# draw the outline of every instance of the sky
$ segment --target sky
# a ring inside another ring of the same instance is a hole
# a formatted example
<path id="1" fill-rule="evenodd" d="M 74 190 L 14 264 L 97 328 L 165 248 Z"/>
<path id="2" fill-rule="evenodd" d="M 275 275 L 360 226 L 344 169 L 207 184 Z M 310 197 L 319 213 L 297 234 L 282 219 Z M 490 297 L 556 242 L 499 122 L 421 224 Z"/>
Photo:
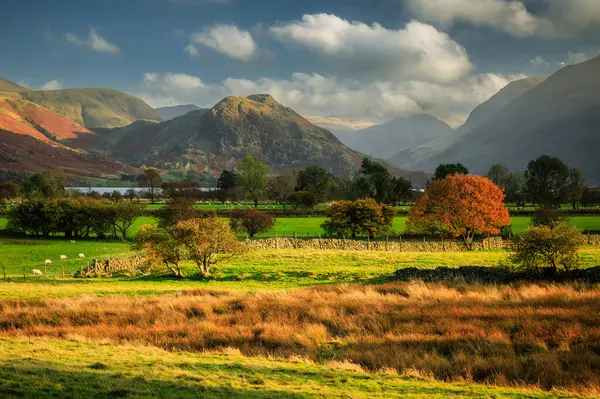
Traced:
<path id="1" fill-rule="evenodd" d="M 36 90 L 82 87 L 111 87 L 140 97 L 154 107 L 182 104 L 210 107 L 228 95 L 272 94 L 278 101 L 305 115 L 339 116 L 352 120 L 386 121 L 395 117 L 428 113 L 456 126 L 463 122 L 473 108 L 490 97 L 511 81 L 530 76 L 546 76 L 567 65 L 584 61 L 600 54 L 600 0 L 305 0 L 299 1 L 273 0 L 2 0 L 0 19 L 0 76 Z"/>

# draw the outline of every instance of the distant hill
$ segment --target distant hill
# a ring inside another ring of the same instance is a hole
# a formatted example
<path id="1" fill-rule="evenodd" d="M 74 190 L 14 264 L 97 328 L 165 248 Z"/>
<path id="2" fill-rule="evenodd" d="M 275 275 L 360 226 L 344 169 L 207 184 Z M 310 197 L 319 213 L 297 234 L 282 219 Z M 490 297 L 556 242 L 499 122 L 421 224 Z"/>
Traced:
<path id="1" fill-rule="evenodd" d="M 545 81 L 544 77 L 535 77 L 515 81 L 510 83 L 496 94 L 473 110 L 466 122 L 453 133 L 448 135 L 445 135 L 416 147 L 404 150 L 392 156 L 390 160 L 401 167 L 419 170 L 433 171 L 438 164 L 436 156 L 449 148 L 469 132 L 493 117 L 511 103 L 520 97 L 525 93 Z"/>
<path id="2" fill-rule="evenodd" d="M 26 88 L 15 83 L 0 77 L 0 92 L 14 92 L 18 93 L 28 91 L 30 90 Z"/>
<path id="3" fill-rule="evenodd" d="M 112 128 L 126 126 L 139 119 L 155 120 L 159 121 L 164 119 L 157 112 L 142 100 L 133 96 L 112 89 L 94 88 L 87 89 L 73 89 L 42 91 L 31 91 L 22 93 L 23 98 L 36 103 L 68 118 L 89 129 L 107 127 Z"/>
<path id="4" fill-rule="evenodd" d="M 484 173 L 490 165 L 497 162 L 505 163 L 510 169 L 523 169 L 528 161 L 542 154 L 549 154 L 558 156 L 571 166 L 580 168 L 591 182 L 600 184 L 600 158 L 597 154 L 600 142 L 600 57 L 586 62 L 561 69 L 546 80 L 511 102 L 498 112 L 469 131 L 450 147 L 432 159 L 432 163 L 453 162 L 461 162 L 477 173 Z"/>
<path id="5" fill-rule="evenodd" d="M 191 104 L 189 105 L 182 105 L 162 107 L 155 109 L 160 116 L 166 120 L 173 119 L 177 117 L 182 116 L 186 114 L 191 111 L 203 111 L 205 112 L 209 110 L 203 109 L 195 105 Z"/>
<path id="6" fill-rule="evenodd" d="M 408 149 L 414 148 L 431 141 L 443 137 L 454 134 L 454 130 L 443 122 L 430 115 L 416 115 L 414 116 L 396 118 L 386 123 L 374 126 L 354 132 L 350 132 L 339 135 L 340 140 L 349 147 L 355 150 L 380 158 L 389 159 L 401 151 Z"/>
<path id="7" fill-rule="evenodd" d="M 109 151 L 112 156 L 125 162 L 156 166 L 167 169 L 183 168 L 219 173 L 223 170 L 234 167 L 238 160 L 247 155 L 253 155 L 277 171 L 303 168 L 310 165 L 318 165 L 335 174 L 356 171 L 365 155 L 351 150 L 345 146 L 330 132 L 314 125 L 289 108 L 283 106 L 269 95 L 254 95 L 247 97 L 227 97 L 208 111 L 191 111 L 180 117 L 160 123 L 141 122 L 103 134 L 105 142 L 109 144 Z M 426 178 L 422 173 L 410 176 L 418 185 Z"/>

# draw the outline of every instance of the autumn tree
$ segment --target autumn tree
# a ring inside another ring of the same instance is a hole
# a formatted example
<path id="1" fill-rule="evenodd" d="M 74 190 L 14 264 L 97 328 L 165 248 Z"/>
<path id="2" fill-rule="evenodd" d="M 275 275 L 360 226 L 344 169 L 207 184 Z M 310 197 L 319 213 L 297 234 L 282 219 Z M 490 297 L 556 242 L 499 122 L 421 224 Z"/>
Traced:
<path id="1" fill-rule="evenodd" d="M 270 231 L 274 225 L 274 219 L 269 213 L 261 211 L 257 209 L 248 209 L 246 210 L 237 210 L 233 211 L 230 220 L 231 228 L 235 231 L 243 233 L 247 233 L 250 238 L 254 238 L 256 234 Z"/>
<path id="2" fill-rule="evenodd" d="M 445 179 L 448 176 L 455 174 L 459 174 L 468 175 L 469 171 L 465 166 L 459 163 L 454 164 L 440 164 L 436 169 L 432 178 L 433 181 L 437 181 Z"/>
<path id="3" fill-rule="evenodd" d="M 181 262 L 187 259 L 188 255 L 187 249 L 166 230 L 148 225 L 144 225 L 135 235 L 132 249 L 140 251 L 149 263 L 153 265 L 163 265 L 177 277 L 183 277 L 183 273 L 181 267 Z"/>
<path id="4" fill-rule="evenodd" d="M 353 201 L 339 201 L 330 206 L 327 211 L 328 220 L 323 223 L 321 227 L 325 230 L 328 235 L 341 236 L 350 236 L 354 238 L 359 234 L 367 235 L 373 239 L 377 233 L 384 233 L 390 230 L 395 214 L 394 209 L 386 205 L 380 204 L 371 198 Z"/>
<path id="5" fill-rule="evenodd" d="M 154 204 L 156 195 L 158 190 L 161 186 L 163 182 L 162 178 L 159 173 L 157 169 L 147 169 L 137 177 L 139 184 L 143 187 L 148 188 L 148 192 L 150 197 L 151 203 Z"/>
<path id="6" fill-rule="evenodd" d="M 255 160 L 253 156 L 247 156 L 238 162 L 237 166 L 239 174 L 238 182 L 240 186 L 254 203 L 255 208 L 258 208 L 258 201 L 264 194 L 266 190 L 269 171 L 268 166 L 257 160 Z"/>
<path id="7" fill-rule="evenodd" d="M 232 256 L 245 251 L 245 246 L 235 239 L 227 220 L 219 218 L 206 218 L 204 219 L 192 219 L 179 222 L 173 230 L 173 237 L 187 249 L 188 253 L 189 259 L 194 261 L 199 269 L 202 277 L 206 277 L 210 275 L 210 269 L 217 263 L 221 256 L 226 255 Z"/>
<path id="8" fill-rule="evenodd" d="M 540 268 L 548 268 L 555 273 L 561 270 L 569 271 L 577 267 L 579 263 L 578 250 L 586 243 L 586 239 L 579 229 L 563 221 L 555 223 L 551 226 L 530 227 L 526 232 L 515 238 L 513 242 L 513 247 L 514 253 L 511 257 L 512 262 L 526 269 L 532 270 L 536 270 Z"/>
<path id="9" fill-rule="evenodd" d="M 466 248 L 471 251 L 474 237 L 479 234 L 499 234 L 501 228 L 510 225 L 509 214 L 503 203 L 504 197 L 503 191 L 488 179 L 483 177 L 458 174 L 448 176 L 442 180 L 434 181 L 427 186 L 424 193 L 410 210 L 408 218 L 409 229 L 420 231 L 426 231 L 434 229 L 442 234 L 461 238 Z"/>

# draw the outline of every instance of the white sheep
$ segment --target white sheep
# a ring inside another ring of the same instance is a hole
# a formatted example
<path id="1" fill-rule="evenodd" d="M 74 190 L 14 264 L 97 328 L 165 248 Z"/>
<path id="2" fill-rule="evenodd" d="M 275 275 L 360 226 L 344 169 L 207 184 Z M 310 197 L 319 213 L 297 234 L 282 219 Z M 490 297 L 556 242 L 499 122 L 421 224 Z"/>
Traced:
<path id="1" fill-rule="evenodd" d="M 81 258 L 85 258 L 85 255 L 83 253 L 79 253 L 78 257 Z"/>
<path id="2" fill-rule="evenodd" d="M 51 265 L 52 263 L 53 262 L 49 259 L 46 259 L 44 262 L 45 265 Z"/>
<path id="3" fill-rule="evenodd" d="M 66 260 L 69 258 L 65 255 L 60 255 L 60 260 Z"/>
<path id="4" fill-rule="evenodd" d="M 33 269 L 32 272 L 32 274 L 37 276 L 41 276 L 43 275 L 42 271 L 41 271 L 37 269 Z"/>
<path id="5" fill-rule="evenodd" d="M 75 240 L 70 240 L 70 243 L 75 243 Z"/>

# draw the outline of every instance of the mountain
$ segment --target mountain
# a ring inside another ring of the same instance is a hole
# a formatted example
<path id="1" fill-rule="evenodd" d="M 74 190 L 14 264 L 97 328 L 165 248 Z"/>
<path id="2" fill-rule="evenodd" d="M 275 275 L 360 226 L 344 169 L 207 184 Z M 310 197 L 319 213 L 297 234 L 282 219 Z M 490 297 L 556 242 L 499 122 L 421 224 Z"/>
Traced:
<path id="1" fill-rule="evenodd" d="M 69 119 L 50 110 L 32 102 L 22 99 L 21 95 L 16 93 L 0 93 L 0 129 L 17 134 L 29 136 L 42 141 L 52 141 L 76 139 L 82 136 L 94 135 L 92 132 Z"/>
<path id="2" fill-rule="evenodd" d="M 335 174 L 351 172 L 357 169 L 365 155 L 351 150 L 345 146 L 330 132 L 314 125 L 289 108 L 283 106 L 269 95 L 262 94 L 246 97 L 227 97 L 208 111 L 196 110 L 171 120 L 159 123 L 139 121 L 127 127 L 114 129 L 103 135 L 104 142 L 102 146 L 108 149 L 106 153 L 124 162 L 170 169 L 182 168 L 219 173 L 225 169 L 233 168 L 239 159 L 251 154 L 277 171 L 293 168 L 303 168 L 310 165 L 318 165 Z M 427 178 L 422 174 L 409 175 L 418 185 Z"/>
<path id="3" fill-rule="evenodd" d="M 10 81 L 0 77 L 0 92 L 14 92 L 18 93 L 28 91 L 28 89 Z"/>
<path id="4" fill-rule="evenodd" d="M 511 103 L 528 91 L 534 88 L 546 80 L 542 77 L 535 77 L 518 80 L 510 83 L 489 99 L 474 109 L 465 123 L 452 134 L 445 135 L 417 147 L 401 151 L 397 154 L 391 157 L 391 161 L 401 167 L 410 168 L 417 170 L 425 170 L 432 171 L 439 164 L 436 156 L 449 148 L 457 142 L 469 132 L 493 117 Z"/>
<path id="5" fill-rule="evenodd" d="M 344 133 L 339 136 L 340 140 L 349 147 L 355 150 L 377 157 L 388 159 L 392 157 L 402 150 L 414 148 L 438 138 L 454 134 L 454 130 L 443 122 L 430 115 L 418 115 L 407 117 L 399 117 L 381 125 L 377 125 L 354 132 Z"/>
<path id="6" fill-rule="evenodd" d="M 170 106 L 158 108 L 155 109 L 160 116 L 166 120 L 173 119 L 177 117 L 182 116 L 191 111 L 203 111 L 205 112 L 209 110 L 203 109 L 195 105 L 191 104 L 189 105 L 184 105 Z"/>
<path id="7" fill-rule="evenodd" d="M 361 120 L 351 121 L 340 117 L 332 116 L 328 116 L 324 117 L 303 115 L 304 118 L 313 124 L 331 131 L 337 136 L 337 131 L 344 132 L 354 131 L 367 128 L 376 125 L 372 122 L 367 120 Z"/>
<path id="8" fill-rule="evenodd" d="M 544 154 L 556 155 L 571 166 L 580 168 L 591 182 L 596 183 L 600 182 L 600 158 L 596 155 L 600 144 L 600 56 L 587 62 L 563 68 L 538 85 L 511 102 L 492 117 L 479 124 L 447 149 L 432 159 L 433 163 L 454 162 L 462 162 L 474 172 L 483 174 L 492 163 L 502 162 L 512 169 L 523 169 L 528 161 Z"/>
<path id="9" fill-rule="evenodd" d="M 90 88 L 88 89 L 73 89 L 42 91 L 31 91 L 22 93 L 23 98 L 40 105 L 66 117 L 87 128 L 120 127 L 128 125 L 135 121 L 143 119 L 160 121 L 164 119 L 152 108 L 142 100 L 114 89 Z"/>

